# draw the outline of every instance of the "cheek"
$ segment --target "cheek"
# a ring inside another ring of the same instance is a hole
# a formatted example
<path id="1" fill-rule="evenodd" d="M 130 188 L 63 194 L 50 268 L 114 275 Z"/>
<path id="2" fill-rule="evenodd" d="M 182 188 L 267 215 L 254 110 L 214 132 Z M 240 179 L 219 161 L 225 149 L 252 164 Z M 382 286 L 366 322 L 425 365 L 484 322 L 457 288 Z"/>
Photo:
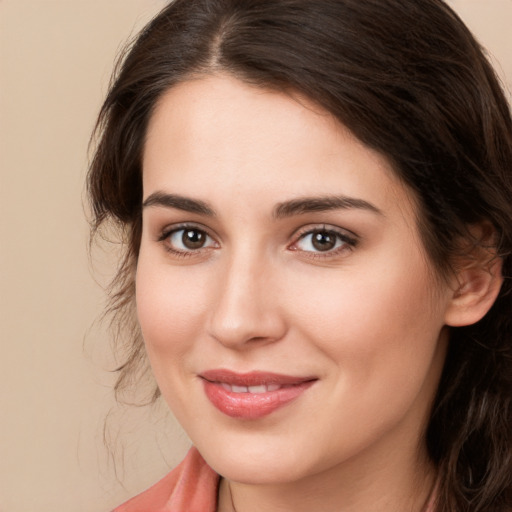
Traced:
<path id="1" fill-rule="evenodd" d="M 159 366 L 163 364 L 179 363 L 189 347 L 191 341 L 197 338 L 202 321 L 202 314 L 205 297 L 201 292 L 204 288 L 192 285 L 194 277 L 190 275 L 194 271 L 186 272 L 178 272 L 167 265 L 152 260 L 141 253 L 137 270 L 136 281 L 136 293 L 137 315 L 149 357 L 158 379 Z"/>
<path id="2" fill-rule="evenodd" d="M 420 255 L 392 259 L 388 254 L 382 258 L 360 268 L 349 268 L 336 274 L 330 273 L 319 279 L 318 274 L 309 280 L 305 278 L 291 296 L 304 298 L 297 308 L 297 320 L 306 338 L 315 340 L 317 346 L 338 366 L 344 375 L 350 374 L 351 383 L 366 386 L 373 382 L 377 384 L 377 376 L 385 377 L 390 385 L 393 381 L 399 389 L 406 382 L 420 380 L 428 370 L 436 349 L 439 336 L 444 323 L 443 305 L 434 295 L 429 271 Z"/>
<path id="3" fill-rule="evenodd" d="M 136 292 L 137 314 L 147 353 L 155 379 L 164 398 L 182 425 L 188 425 L 187 421 L 188 400 L 191 382 L 196 377 L 190 366 L 191 354 L 198 350 L 198 342 L 201 338 L 201 330 L 204 323 L 205 299 L 205 286 L 192 286 L 194 269 L 190 267 L 184 271 L 178 267 L 174 268 L 141 252 L 136 277 Z"/>
<path id="4" fill-rule="evenodd" d="M 301 320 L 304 336 L 313 341 L 331 364 L 329 373 L 331 410 L 337 411 L 331 436 L 337 436 L 342 428 L 346 443 L 359 447 L 359 433 L 366 432 L 365 439 L 379 436 L 393 425 L 414 414 L 422 423 L 429 403 L 435 393 L 444 358 L 440 335 L 443 325 L 441 315 L 435 312 L 435 302 L 422 279 L 411 279 L 411 275 L 393 274 L 389 273 L 378 281 L 366 273 L 353 282 L 346 278 L 342 287 L 331 284 L 330 293 L 309 295 L 309 308 L 303 308 Z"/>

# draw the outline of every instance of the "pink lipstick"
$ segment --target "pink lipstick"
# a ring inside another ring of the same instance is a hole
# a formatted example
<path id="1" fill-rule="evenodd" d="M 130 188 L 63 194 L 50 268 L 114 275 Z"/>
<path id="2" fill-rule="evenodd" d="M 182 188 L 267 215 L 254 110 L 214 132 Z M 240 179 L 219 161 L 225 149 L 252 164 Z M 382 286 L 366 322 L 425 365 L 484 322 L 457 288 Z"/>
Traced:
<path id="1" fill-rule="evenodd" d="M 202 379 L 206 395 L 215 407 L 223 413 L 233 418 L 248 419 L 257 419 L 268 415 L 299 397 L 303 393 L 318 379 L 314 377 L 298 377 L 264 372 L 236 373 L 229 370 L 220 369 L 207 371 L 200 374 Z"/>

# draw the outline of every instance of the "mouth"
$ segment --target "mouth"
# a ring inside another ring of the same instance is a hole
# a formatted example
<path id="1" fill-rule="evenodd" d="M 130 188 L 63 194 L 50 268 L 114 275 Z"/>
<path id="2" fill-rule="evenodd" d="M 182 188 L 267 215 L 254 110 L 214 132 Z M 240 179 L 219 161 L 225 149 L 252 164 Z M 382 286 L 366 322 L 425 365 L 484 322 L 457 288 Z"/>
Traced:
<path id="1" fill-rule="evenodd" d="M 222 369 L 220 370 L 210 370 L 200 374 L 206 396 L 219 411 L 228 416 L 240 419 L 258 419 L 270 414 L 298 398 L 318 380 L 316 377 L 300 377 L 264 372 L 238 373 Z"/>

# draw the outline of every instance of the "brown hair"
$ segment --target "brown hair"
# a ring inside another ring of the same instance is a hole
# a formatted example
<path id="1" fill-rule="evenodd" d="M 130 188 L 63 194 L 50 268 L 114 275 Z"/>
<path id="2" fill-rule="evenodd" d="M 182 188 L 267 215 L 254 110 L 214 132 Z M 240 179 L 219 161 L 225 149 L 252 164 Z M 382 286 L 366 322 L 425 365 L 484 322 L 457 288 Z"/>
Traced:
<path id="1" fill-rule="evenodd" d="M 141 162 L 147 124 L 156 103 L 166 89 L 195 75 L 223 71 L 254 85 L 284 91 L 299 91 L 331 113 L 363 142 L 388 157 L 401 179 L 415 192 L 420 209 L 419 226 L 427 252 L 441 275 L 450 271 L 461 237 L 468 237 L 468 226 L 481 222 L 491 223 L 496 233 L 496 252 L 503 260 L 504 285 L 491 311 L 476 325 L 452 329 L 447 359 L 425 438 L 430 456 L 440 471 L 439 511 L 502 512 L 512 509 L 512 181 L 512 124 L 510 111 L 496 77 L 477 42 L 455 13 L 441 0 L 175 0 L 146 27 L 121 60 L 97 123 L 98 140 L 88 180 L 95 232 L 108 220 L 121 227 L 127 248 L 112 289 L 112 310 L 122 322 L 133 322 L 134 277 L 141 232 L 142 173 Z M 144 357 L 143 344 L 135 324 L 130 324 L 129 350 L 119 371 L 118 392 L 130 384 Z"/>

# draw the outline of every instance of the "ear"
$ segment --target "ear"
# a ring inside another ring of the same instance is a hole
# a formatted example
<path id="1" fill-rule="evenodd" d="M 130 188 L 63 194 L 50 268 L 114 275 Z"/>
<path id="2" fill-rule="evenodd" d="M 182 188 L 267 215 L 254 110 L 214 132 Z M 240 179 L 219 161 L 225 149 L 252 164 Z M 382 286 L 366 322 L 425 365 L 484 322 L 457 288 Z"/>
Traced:
<path id="1" fill-rule="evenodd" d="M 495 302 L 503 283 L 502 270 L 502 260 L 496 253 L 494 245 L 495 233 L 493 228 L 486 224 L 472 227 L 470 232 L 474 241 L 464 257 L 459 259 L 454 282 L 453 292 L 445 314 L 445 323 L 450 326 L 457 327 L 471 325 L 477 322 L 485 316 Z"/>

